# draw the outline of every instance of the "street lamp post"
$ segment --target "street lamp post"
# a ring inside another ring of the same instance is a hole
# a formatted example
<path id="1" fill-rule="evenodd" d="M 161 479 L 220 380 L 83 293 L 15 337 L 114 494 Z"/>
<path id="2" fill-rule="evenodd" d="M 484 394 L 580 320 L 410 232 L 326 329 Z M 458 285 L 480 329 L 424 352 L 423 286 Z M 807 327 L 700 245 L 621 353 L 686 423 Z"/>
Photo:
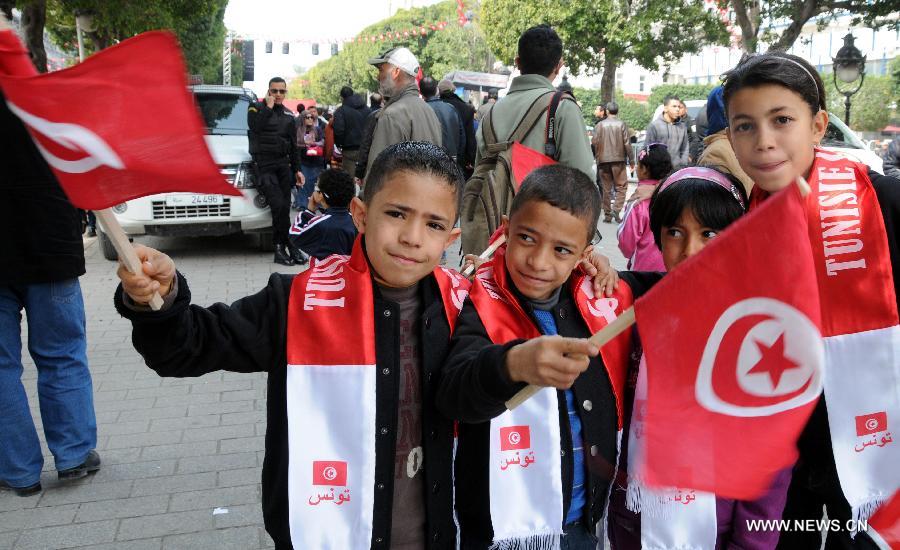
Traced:
<path id="1" fill-rule="evenodd" d="M 86 32 L 93 32 L 94 28 L 92 15 L 88 13 L 78 13 L 76 16 L 76 32 L 78 45 L 79 61 L 83 62 L 85 57 L 83 33 Z"/>
<path id="2" fill-rule="evenodd" d="M 850 125 L 851 96 L 860 90 L 865 78 L 865 68 L 866 58 L 854 44 L 854 37 L 849 32 L 844 38 L 844 44 L 833 59 L 834 69 L 833 74 L 836 90 L 845 96 L 845 124 Z M 841 90 L 839 82 L 850 84 L 859 79 L 858 85 L 851 90 Z"/>

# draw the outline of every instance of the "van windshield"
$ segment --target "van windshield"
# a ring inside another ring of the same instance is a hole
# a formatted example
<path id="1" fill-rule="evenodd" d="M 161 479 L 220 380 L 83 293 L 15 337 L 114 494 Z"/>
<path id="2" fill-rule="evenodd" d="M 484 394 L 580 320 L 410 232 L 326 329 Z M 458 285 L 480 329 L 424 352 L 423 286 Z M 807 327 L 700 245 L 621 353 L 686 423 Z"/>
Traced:
<path id="1" fill-rule="evenodd" d="M 232 135 L 247 135 L 247 110 L 249 106 L 249 99 L 244 96 L 232 94 L 202 93 L 195 93 L 194 96 L 203 119 L 207 134 Z"/>

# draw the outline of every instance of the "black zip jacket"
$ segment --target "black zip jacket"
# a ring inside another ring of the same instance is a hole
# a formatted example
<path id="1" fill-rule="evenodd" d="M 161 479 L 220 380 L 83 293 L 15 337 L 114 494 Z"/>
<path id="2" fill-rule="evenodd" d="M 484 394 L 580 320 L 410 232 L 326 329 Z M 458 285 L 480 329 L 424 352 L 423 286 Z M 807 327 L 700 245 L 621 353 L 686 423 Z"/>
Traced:
<path id="1" fill-rule="evenodd" d="M 457 513 L 459 520 L 462 548 L 468 550 L 487 549 L 494 538 L 490 515 L 490 490 L 488 472 L 490 420 L 505 412 L 505 403 L 527 384 L 509 381 L 504 371 L 505 354 L 512 347 L 526 340 L 516 340 L 502 344 L 493 344 L 471 300 L 467 299 L 459 317 L 437 394 L 437 407 L 446 416 L 460 420 L 455 468 Z M 616 462 L 617 414 L 615 399 L 606 369 L 599 355 L 590 361 L 588 369 L 577 378 L 572 388 L 582 423 L 584 458 L 587 469 L 585 510 L 582 520 L 590 533 L 602 517 Z M 564 505 L 563 517 L 567 516 L 573 481 L 573 447 L 564 391 L 558 391 L 558 411 L 561 437 L 563 501 Z M 567 283 L 553 312 L 559 336 L 586 338 L 592 335 L 579 312 Z M 632 289 L 636 299 L 661 277 L 659 273 L 623 272 L 621 277 Z M 539 327 L 529 302 L 519 296 L 522 307 Z"/>
<path id="2" fill-rule="evenodd" d="M 148 365 L 161 376 L 192 377 L 219 370 L 268 373 L 267 426 L 262 480 L 263 514 L 266 528 L 279 550 L 291 549 L 288 515 L 288 430 L 286 404 L 286 343 L 287 305 L 293 276 L 273 274 L 264 290 L 228 305 L 218 303 L 206 308 L 190 304 L 190 292 L 185 278 L 179 272 L 177 295 L 172 307 L 160 312 L 137 312 L 124 305 L 121 284 L 116 290 L 114 299 L 117 311 L 133 323 L 133 344 Z M 422 283 L 423 314 L 420 320 L 423 397 L 422 437 L 424 456 L 426 527 L 427 548 L 435 550 L 454 549 L 456 535 L 452 511 L 452 462 L 453 424 L 433 407 L 441 369 L 449 346 L 450 331 L 437 283 L 432 276 Z M 376 455 L 372 549 L 388 549 L 390 544 L 393 480 L 399 400 L 399 306 L 380 297 L 377 285 L 373 284 L 377 368 L 376 397 L 376 423 L 389 431 L 376 440 Z M 346 334 L 324 345 L 347 345 Z"/>
<path id="3" fill-rule="evenodd" d="M 248 109 L 248 130 L 249 152 L 259 168 L 289 163 L 294 173 L 300 171 L 300 157 L 299 150 L 296 145 L 297 122 L 291 111 L 281 105 L 276 104 L 270 109 L 263 100 L 250 105 Z"/>
<path id="4" fill-rule="evenodd" d="M 342 106 L 337 109 L 334 114 L 334 136 L 335 144 L 345 150 L 358 150 L 361 146 L 366 119 L 370 112 L 361 95 L 355 94 L 342 101 Z"/>
<path id="5" fill-rule="evenodd" d="M 465 165 L 474 165 L 475 161 L 477 144 L 475 135 L 474 122 L 475 109 L 469 104 L 458 97 L 453 91 L 440 94 L 440 99 L 454 107 L 463 122 L 465 137 L 465 153 L 464 157 L 457 160 L 464 161 Z M 460 162 L 461 166 L 464 163 Z"/>
<path id="6" fill-rule="evenodd" d="M 38 284 L 76 278 L 85 273 L 85 263 L 79 213 L 69 201 L 50 168 L 37 149 L 22 122 L 11 112 L 0 94 L 0 160 L 2 171 L 0 178 L 0 226 L 4 235 L 0 242 L 0 256 L 3 260 L 0 270 L 0 284 Z"/>

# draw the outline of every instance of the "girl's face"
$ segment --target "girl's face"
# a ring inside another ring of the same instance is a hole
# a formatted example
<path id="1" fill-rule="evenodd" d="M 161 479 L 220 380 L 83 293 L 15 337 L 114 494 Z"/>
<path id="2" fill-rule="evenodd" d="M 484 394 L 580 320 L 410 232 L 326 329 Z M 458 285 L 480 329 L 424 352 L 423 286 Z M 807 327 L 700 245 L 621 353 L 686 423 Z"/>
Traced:
<path id="1" fill-rule="evenodd" d="M 812 116 L 809 106 L 800 95 L 782 85 L 766 84 L 756 87 L 744 87 L 731 97 L 728 105 L 729 121 L 728 136 L 740 165 L 758 187 L 771 193 L 788 186 L 799 176 L 807 177 L 814 159 L 814 147 L 821 141 L 827 127 L 828 115 L 824 110 Z"/>
<path id="2" fill-rule="evenodd" d="M 683 261 L 701 251 L 709 241 L 717 236 L 718 230 L 705 227 L 698 221 L 691 210 L 687 207 L 672 226 L 662 226 L 660 235 L 662 256 L 666 270 L 670 271 Z"/>

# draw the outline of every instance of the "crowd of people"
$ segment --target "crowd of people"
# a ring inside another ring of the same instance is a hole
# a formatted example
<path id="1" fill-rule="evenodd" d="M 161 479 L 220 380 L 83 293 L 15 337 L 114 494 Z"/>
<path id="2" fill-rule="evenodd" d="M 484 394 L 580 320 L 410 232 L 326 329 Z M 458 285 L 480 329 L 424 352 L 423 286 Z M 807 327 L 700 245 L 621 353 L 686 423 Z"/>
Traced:
<path id="1" fill-rule="evenodd" d="M 549 26 L 537 25 L 519 36 L 516 76 L 504 98 L 488 102 L 477 111 L 456 95 L 451 81 L 416 80 L 420 63 L 407 48 L 392 48 L 368 62 L 378 71 L 379 93 L 368 106 L 350 87 L 341 90 L 342 103 L 323 129 L 313 108 L 296 118 L 283 106 L 287 83 L 273 77 L 266 97 L 248 110 L 250 149 L 258 170 L 258 187 L 272 208 L 275 261 L 288 266 L 316 259 L 299 275 L 273 274 L 264 289 L 231 305 L 192 304 L 189 281 L 167 254 L 136 244 L 142 273 L 119 267 L 114 307 L 132 324 L 134 347 L 159 376 L 199 376 L 218 370 L 268 373 L 266 455 L 261 477 L 265 527 L 278 549 L 337 548 L 451 549 L 540 548 L 594 550 L 606 537 L 614 550 L 641 548 L 833 549 L 878 547 L 868 532 L 752 529 L 751 520 L 807 520 L 864 518 L 897 490 L 896 477 L 838 449 L 846 420 L 829 416 L 823 395 L 798 442 L 799 458 L 794 468 L 771 472 L 770 490 L 752 501 L 698 494 L 698 506 L 670 511 L 655 505 L 664 489 L 647 487 L 636 468 L 643 450 L 641 404 L 647 401 L 647 366 L 638 338 L 629 338 L 626 352 L 610 356 L 587 339 L 602 326 L 584 304 L 603 290 L 616 317 L 733 223 L 803 176 L 812 188 L 806 215 L 818 224 L 824 208 L 846 203 L 865 213 L 865 233 L 845 227 L 869 246 L 879 270 L 842 259 L 854 242 L 830 247 L 811 234 L 813 248 L 826 251 L 819 275 L 843 285 L 838 297 L 824 281 L 819 289 L 825 335 L 834 318 L 887 316 L 889 332 L 886 344 L 869 340 L 896 374 L 900 325 L 896 289 L 900 267 L 900 181 L 818 148 L 827 127 L 825 88 L 813 65 L 791 54 L 771 53 L 750 57 L 728 72 L 708 103 L 702 144 L 692 152 L 681 99 L 669 97 L 636 156 L 615 102 L 604 105 L 592 141 L 585 139 L 583 113 L 572 96 L 551 84 L 563 67 L 561 37 Z M 84 259 L 75 253 L 70 267 L 57 277 L 8 275 L 0 287 L 4 319 L 2 444 L 0 470 L 5 485 L 24 495 L 40 491 L 33 430 L 12 429 L 27 413 L 12 334 L 22 306 L 54 314 L 35 300 L 60 281 L 76 290 Z M 45 428 L 61 479 L 99 469 L 94 433 L 82 434 L 77 444 L 52 444 L 44 413 Z M 591 244 L 601 219 L 619 222 L 619 243 L 630 268 L 614 276 Z M 888 419 L 899 413 L 895 386 L 860 394 L 825 381 L 825 396 L 849 402 L 887 403 Z M 440 265 L 443 252 L 458 239 L 478 273 L 472 280 Z M 522 176 L 511 168 L 519 145 L 542 157 L 541 166 Z M 69 410 L 89 410 L 90 378 L 70 394 Z M 629 164 L 637 171 L 638 191 L 622 217 Z M 547 388 L 511 411 L 506 403 L 529 385 Z M 828 350 L 829 368 L 855 370 L 852 356 Z M 490 259 L 473 257 L 499 238 L 505 239 Z M 822 199 L 817 192 L 837 185 L 844 194 Z M 147 305 L 156 292 L 164 299 L 159 312 Z M 341 153 L 342 166 L 330 168 L 325 159 Z M 861 500 L 858 484 L 876 488 Z M 291 202 L 301 210 L 290 222 Z M 38 362 L 42 375 L 55 366 Z"/>

